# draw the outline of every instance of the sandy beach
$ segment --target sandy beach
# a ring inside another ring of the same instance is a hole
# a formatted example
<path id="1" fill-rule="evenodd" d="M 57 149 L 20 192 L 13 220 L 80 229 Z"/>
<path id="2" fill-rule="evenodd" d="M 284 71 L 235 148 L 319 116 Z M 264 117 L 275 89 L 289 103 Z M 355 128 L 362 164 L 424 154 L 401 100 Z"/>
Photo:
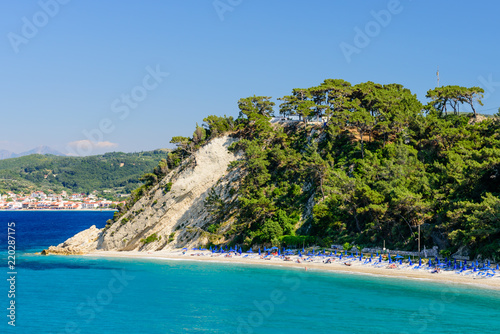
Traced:
<path id="1" fill-rule="evenodd" d="M 225 254 L 213 254 L 208 251 L 196 251 L 192 250 L 188 251 L 184 254 L 181 250 L 175 251 L 161 251 L 149 252 L 127 251 L 95 251 L 84 256 L 110 257 L 151 259 L 220 262 L 246 264 L 264 266 L 270 266 L 296 268 L 306 271 L 333 271 L 347 273 L 371 275 L 386 277 L 398 277 L 404 279 L 413 279 L 434 281 L 446 284 L 459 284 L 473 287 L 500 290 L 500 278 L 498 274 L 492 278 L 479 278 L 472 275 L 458 275 L 454 270 L 437 273 L 431 273 L 429 269 L 418 269 L 404 268 L 405 264 L 394 269 L 390 269 L 385 266 L 380 267 L 376 267 L 369 264 L 363 264 L 364 261 L 355 260 L 351 260 L 350 265 L 344 265 L 345 259 L 339 260 L 338 258 L 330 263 L 323 263 L 324 258 L 319 257 L 315 257 L 312 262 L 306 262 L 302 260 L 301 263 L 297 263 L 298 256 L 290 256 L 291 261 L 285 261 L 277 256 L 270 259 L 261 259 L 258 254 L 244 254 L 230 257 L 226 257 Z"/>

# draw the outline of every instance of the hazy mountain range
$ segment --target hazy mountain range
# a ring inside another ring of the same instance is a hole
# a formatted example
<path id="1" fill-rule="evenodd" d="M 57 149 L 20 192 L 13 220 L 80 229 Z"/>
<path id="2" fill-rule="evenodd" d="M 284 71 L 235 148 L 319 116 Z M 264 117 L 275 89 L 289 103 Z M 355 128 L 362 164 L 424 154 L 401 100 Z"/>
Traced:
<path id="1" fill-rule="evenodd" d="M 39 146 L 31 150 L 19 153 L 15 153 L 7 150 L 0 150 L 0 160 L 4 159 L 20 157 L 29 155 L 34 154 L 49 154 L 59 156 L 64 156 L 66 155 L 62 153 L 47 146 Z"/>

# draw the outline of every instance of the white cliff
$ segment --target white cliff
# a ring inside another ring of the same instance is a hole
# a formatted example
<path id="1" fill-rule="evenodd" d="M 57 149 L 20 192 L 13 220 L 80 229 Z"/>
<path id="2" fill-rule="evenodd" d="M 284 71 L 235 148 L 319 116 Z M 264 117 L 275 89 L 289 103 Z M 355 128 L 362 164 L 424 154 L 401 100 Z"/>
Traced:
<path id="1" fill-rule="evenodd" d="M 110 226 L 100 230 L 94 227 L 78 234 L 59 246 L 49 248 L 45 253 L 74 254 L 87 253 L 96 250 L 135 250 L 146 251 L 196 246 L 206 244 L 212 236 L 206 230 L 206 226 L 216 222 L 204 203 L 209 193 L 216 194 L 228 202 L 235 198 L 240 177 L 238 168 L 228 172 L 228 165 L 240 157 L 228 151 L 228 147 L 237 140 L 228 136 L 224 136 L 212 140 L 195 152 L 193 156 L 171 171 L 134 204 L 131 209 Z M 77 236 L 82 235 L 94 237 L 84 243 Z M 170 191 L 165 191 L 165 185 L 172 183 Z"/>

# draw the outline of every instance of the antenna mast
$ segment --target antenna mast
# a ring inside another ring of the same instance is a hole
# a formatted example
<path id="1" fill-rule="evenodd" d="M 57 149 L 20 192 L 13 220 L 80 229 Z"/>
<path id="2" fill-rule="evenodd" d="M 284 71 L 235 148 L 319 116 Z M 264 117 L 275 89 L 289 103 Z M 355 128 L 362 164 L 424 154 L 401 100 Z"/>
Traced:
<path id="1" fill-rule="evenodd" d="M 436 74 L 437 76 L 437 87 L 440 87 L 440 82 L 439 71 L 439 67 L 438 65 Z"/>

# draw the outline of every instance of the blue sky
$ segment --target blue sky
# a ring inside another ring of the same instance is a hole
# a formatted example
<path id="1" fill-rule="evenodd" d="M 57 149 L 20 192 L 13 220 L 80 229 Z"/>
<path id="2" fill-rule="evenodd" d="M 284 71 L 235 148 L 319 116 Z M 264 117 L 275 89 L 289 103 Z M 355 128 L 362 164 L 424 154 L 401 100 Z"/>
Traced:
<path id="1" fill-rule="evenodd" d="M 477 109 L 494 114 L 500 105 L 500 49 L 498 42 L 500 3 L 493 1 L 475 3 L 468 1 L 376 1 L 220 0 L 110 1 L 27 0 L 0 2 L 0 79 L 1 97 L 0 148 L 18 152 L 43 145 L 74 154 L 94 154 L 110 151 L 132 152 L 172 146 L 168 143 L 174 135 L 190 136 L 196 124 L 209 114 L 238 116 L 237 99 L 255 94 L 278 97 L 288 94 L 293 88 L 317 85 L 327 78 L 341 78 L 354 84 L 368 81 L 403 84 L 425 102 L 425 91 L 436 86 L 436 70 L 439 65 L 441 85 L 481 86 L 486 90 L 484 106 Z"/>

